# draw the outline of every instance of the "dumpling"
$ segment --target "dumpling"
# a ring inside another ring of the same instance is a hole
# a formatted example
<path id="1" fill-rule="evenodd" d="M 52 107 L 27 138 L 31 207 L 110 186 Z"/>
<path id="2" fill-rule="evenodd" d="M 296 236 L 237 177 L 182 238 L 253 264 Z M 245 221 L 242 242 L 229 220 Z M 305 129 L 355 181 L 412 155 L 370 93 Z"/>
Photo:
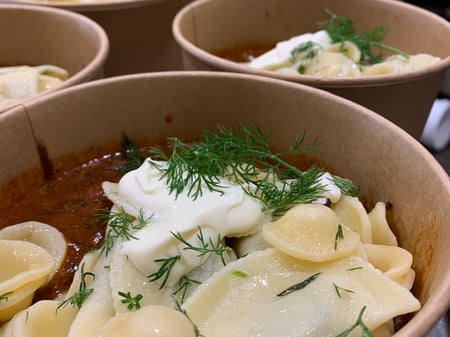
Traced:
<path id="1" fill-rule="evenodd" d="M 393 317 L 415 311 L 420 308 L 420 303 L 407 289 L 393 281 L 366 261 L 358 257 L 353 256 L 328 263 L 317 263 L 302 261 L 288 256 L 273 248 L 260 252 L 256 252 L 229 264 L 202 285 L 186 302 L 183 307 L 202 335 L 210 337 L 224 337 L 243 336 L 254 337 L 291 336 L 331 337 L 337 335 L 354 324 L 360 312 L 366 307 L 363 318 L 366 326 L 372 331 L 390 321 Z"/>

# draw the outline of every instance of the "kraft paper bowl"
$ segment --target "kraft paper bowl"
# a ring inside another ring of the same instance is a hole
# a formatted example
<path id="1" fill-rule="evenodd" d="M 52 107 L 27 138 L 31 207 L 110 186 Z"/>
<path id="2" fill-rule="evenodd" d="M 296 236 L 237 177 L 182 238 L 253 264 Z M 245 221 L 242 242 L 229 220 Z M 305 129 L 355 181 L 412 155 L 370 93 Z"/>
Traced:
<path id="1" fill-rule="evenodd" d="M 411 251 L 414 257 L 413 267 L 417 273 L 413 291 L 423 306 L 397 331 L 396 336 L 423 337 L 447 310 L 450 300 L 450 225 L 450 180 L 443 168 L 420 143 L 403 130 L 383 117 L 353 102 L 319 89 L 286 81 L 253 75 L 200 71 L 167 72 L 126 75 L 82 84 L 54 93 L 17 107 L 0 116 L 0 160 L 3 164 L 0 173 L 0 185 L 20 173 L 41 165 L 40 156 L 44 158 L 48 169 L 49 159 L 55 166 L 59 158 L 68 153 L 81 155 L 85 149 L 99 149 L 103 144 L 120 144 L 124 132 L 139 145 L 159 143 L 169 136 L 176 136 L 186 140 L 196 139 L 204 129 L 216 129 L 218 123 L 226 126 L 255 125 L 272 134 L 271 143 L 276 150 L 287 150 L 297 135 L 307 131 L 307 141 L 319 140 L 322 144 L 310 155 L 330 166 L 342 176 L 362 183 L 362 198 L 372 207 L 376 201 L 390 202 L 392 206 L 388 213 L 388 217 L 401 246 Z"/>
<path id="2" fill-rule="evenodd" d="M 356 102 L 386 117 L 419 139 L 433 102 L 439 91 L 444 75 L 450 64 L 450 23 L 437 15 L 401 1 L 381 0 L 320 0 L 316 1 L 296 0 L 196 0 L 181 10 L 175 18 L 173 26 L 174 35 L 182 50 L 185 69 L 196 70 L 215 70 L 253 74 L 301 83 L 326 90 Z M 408 73 L 356 78 L 320 78 L 313 76 L 283 75 L 268 71 L 252 69 L 246 66 L 215 56 L 216 51 L 248 43 L 275 43 L 303 33 L 319 31 L 317 23 L 329 19 L 325 9 L 354 20 L 356 31 L 372 31 L 378 24 L 389 28 L 384 42 L 410 54 L 427 53 L 441 57 L 442 61 L 424 69 Z"/>
<path id="3" fill-rule="evenodd" d="M 127 74 L 154 71 L 182 70 L 182 61 L 179 47 L 173 37 L 171 28 L 175 13 L 192 0 L 52 0 L 15 0 L 15 2 L 30 3 L 37 5 L 64 9 L 82 14 L 95 21 L 104 28 L 110 40 L 110 53 L 105 65 L 105 77 Z"/>
<path id="4" fill-rule="evenodd" d="M 63 82 L 61 86 L 51 90 L 59 90 L 80 83 L 103 77 L 103 67 L 109 51 L 109 42 L 105 31 L 95 22 L 81 15 L 63 10 L 50 8 L 27 5 L 0 4 L 0 66 L 30 65 L 34 66 L 48 64 L 58 66 L 67 70 L 69 74 L 69 78 Z"/>

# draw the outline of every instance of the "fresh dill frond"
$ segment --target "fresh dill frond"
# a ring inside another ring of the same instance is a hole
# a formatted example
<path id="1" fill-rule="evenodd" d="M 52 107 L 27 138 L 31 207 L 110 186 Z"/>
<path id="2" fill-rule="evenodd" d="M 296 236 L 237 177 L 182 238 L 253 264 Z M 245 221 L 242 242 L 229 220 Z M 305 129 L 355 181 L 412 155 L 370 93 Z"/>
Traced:
<path id="1" fill-rule="evenodd" d="M 161 267 L 160 268 L 157 272 L 153 273 L 148 276 L 149 281 L 152 282 L 158 280 L 162 278 L 163 279 L 159 289 L 163 289 L 165 286 L 169 278 L 171 272 L 175 264 L 181 259 L 181 255 L 176 255 L 176 256 L 165 258 L 158 259 L 154 260 L 154 262 L 161 263 Z"/>
<path id="2" fill-rule="evenodd" d="M 355 186 L 353 182 L 351 180 L 341 177 L 333 175 L 332 178 L 333 182 L 340 190 L 344 195 L 346 195 L 354 197 L 359 197 L 361 194 L 361 184 L 358 185 L 360 186 Z"/>
<path id="3" fill-rule="evenodd" d="M 93 292 L 95 290 L 92 288 L 87 288 L 86 276 L 89 276 L 95 279 L 95 274 L 91 272 L 84 272 L 84 262 L 81 267 L 80 274 L 81 274 L 80 281 L 79 290 L 71 296 L 66 299 L 57 305 L 57 312 L 59 309 L 68 305 L 75 306 L 79 309 L 82 305 Z"/>
<path id="4" fill-rule="evenodd" d="M 151 217 L 145 217 L 141 209 L 136 219 L 127 213 L 122 206 L 118 212 L 109 211 L 97 215 L 98 218 L 106 222 L 108 226 L 104 241 L 97 249 L 101 249 L 101 254 L 105 253 L 107 256 L 113 247 L 116 239 L 121 238 L 125 240 L 138 239 L 131 233 L 144 227 L 151 222 Z"/>
<path id="5" fill-rule="evenodd" d="M 128 172 L 134 170 L 138 168 L 142 165 L 146 158 L 144 154 L 125 133 L 123 133 L 122 140 L 122 147 L 124 151 L 124 154 L 126 162 L 122 168 L 121 166 L 121 171 Z"/>
<path id="6" fill-rule="evenodd" d="M 203 337 L 205 336 L 201 334 L 199 329 L 189 316 L 187 312 L 182 308 L 180 303 L 179 302 L 175 302 L 175 309 L 184 314 L 187 319 L 189 320 L 192 325 L 194 329 L 195 335 L 197 337 Z"/>
<path id="7" fill-rule="evenodd" d="M 166 178 L 169 191 L 177 196 L 187 189 L 187 194 L 194 199 L 202 196 L 204 187 L 211 191 L 223 194 L 222 178 L 228 178 L 242 185 L 252 185 L 260 172 L 259 168 L 263 168 L 273 172 L 280 172 L 292 176 L 302 176 L 302 171 L 280 158 L 285 155 L 302 153 L 310 150 L 314 147 L 314 143 L 302 149 L 301 146 L 305 137 L 295 139 L 295 143 L 287 152 L 279 153 L 272 153 L 269 144 L 270 134 L 266 134 L 258 127 L 243 127 L 236 133 L 222 126 L 218 126 L 218 132 L 204 131 L 199 141 L 187 144 L 178 138 L 172 137 L 167 140 L 172 148 L 172 153 L 168 155 L 156 148 L 151 150 L 155 158 L 167 161 L 167 166 L 161 166 L 156 163 L 150 163 L 162 172 L 162 178 Z"/>
<path id="8" fill-rule="evenodd" d="M 355 329 L 359 326 L 361 329 L 361 336 L 364 337 L 373 337 L 372 333 L 370 331 L 367 326 L 363 323 L 362 317 L 366 309 L 366 305 L 364 305 L 360 312 L 356 321 L 353 325 L 336 336 L 337 337 L 346 337 L 350 335 L 354 329 Z"/>
<path id="9" fill-rule="evenodd" d="M 223 244 L 222 239 L 219 232 L 216 242 L 215 242 L 210 238 L 206 240 L 200 227 L 198 227 L 198 232 L 196 236 L 201 246 L 195 246 L 193 245 L 185 239 L 183 237 L 179 232 L 175 234 L 175 233 L 171 232 L 172 235 L 182 243 L 184 244 L 183 250 L 189 250 L 197 252 L 199 257 L 208 254 L 214 254 L 220 257 L 223 265 L 226 265 L 224 254 L 232 249 Z"/>
<path id="10" fill-rule="evenodd" d="M 325 10 L 330 16 L 329 20 L 323 21 L 318 23 L 318 27 L 325 29 L 330 36 L 333 43 L 342 43 L 346 41 L 349 41 L 355 44 L 361 51 L 361 59 L 360 63 L 369 65 L 381 62 L 382 60 L 382 50 L 386 50 L 401 55 L 406 58 L 410 58 L 408 54 L 398 49 L 382 43 L 383 40 L 388 31 L 386 27 L 379 25 L 369 32 L 357 32 L 354 26 L 354 22 L 350 19 L 346 17 L 338 15 L 327 9 Z M 374 47 L 378 49 L 377 53 L 374 52 Z"/>
<path id="11" fill-rule="evenodd" d="M 264 210 L 271 210 L 274 217 L 278 217 L 282 215 L 295 205 L 309 203 L 322 197 L 325 192 L 325 187 L 318 182 L 324 172 L 320 167 L 312 166 L 302 173 L 295 179 L 286 179 L 271 183 L 263 179 L 263 180 L 255 183 L 257 187 L 254 192 L 250 191 L 248 193 L 262 200 L 264 204 Z"/>
<path id="12" fill-rule="evenodd" d="M 181 303 L 184 303 L 189 287 L 193 285 L 194 284 L 201 284 L 201 282 L 188 277 L 189 276 L 183 275 L 180 279 L 178 283 L 178 287 L 172 294 L 172 296 L 176 296 L 179 293 L 181 293 Z"/>
<path id="13" fill-rule="evenodd" d="M 127 309 L 131 311 L 133 310 L 137 310 L 141 308 L 140 302 L 143 298 L 143 294 L 137 294 L 136 296 L 132 296 L 130 292 L 124 293 L 126 292 L 118 291 L 118 295 L 123 298 L 120 302 L 126 305 L 127 305 Z"/>
<path id="14" fill-rule="evenodd" d="M 278 294 L 276 296 L 278 297 L 282 297 L 292 293 L 298 290 L 300 290 L 304 288 L 316 279 L 321 273 L 319 272 L 312 275 L 303 281 L 294 285 L 289 287 Z"/>

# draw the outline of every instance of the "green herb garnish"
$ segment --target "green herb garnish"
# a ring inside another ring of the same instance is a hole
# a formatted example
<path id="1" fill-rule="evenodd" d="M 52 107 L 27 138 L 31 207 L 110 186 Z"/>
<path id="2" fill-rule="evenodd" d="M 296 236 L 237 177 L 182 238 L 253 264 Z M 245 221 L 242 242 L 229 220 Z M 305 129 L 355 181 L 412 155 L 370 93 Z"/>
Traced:
<path id="1" fill-rule="evenodd" d="M 303 43 L 291 50 L 291 58 L 290 60 L 293 64 L 299 61 L 301 61 L 297 69 L 299 73 L 302 73 L 304 69 L 304 65 L 313 59 L 317 54 L 323 50 L 321 45 L 312 41 L 308 41 Z"/>
<path id="2" fill-rule="evenodd" d="M 9 298 L 10 295 L 13 294 L 13 291 L 8 291 L 10 292 L 6 292 L 2 294 L 0 294 L 0 301 L 3 301 L 7 302 Z"/>
<path id="3" fill-rule="evenodd" d="M 338 224 L 338 228 L 337 232 L 335 236 L 334 245 L 334 250 L 337 250 L 338 240 L 343 240 L 344 238 L 343 232 L 342 229 L 342 225 L 340 224 Z"/>
<path id="4" fill-rule="evenodd" d="M 148 276 L 150 282 L 152 282 L 160 279 L 163 278 L 163 280 L 161 284 L 159 289 L 160 289 L 164 288 L 167 282 L 174 265 L 175 265 L 176 261 L 177 263 L 181 258 L 180 254 L 175 256 L 167 258 L 163 258 L 154 260 L 154 262 L 161 263 L 162 263 L 160 269 L 156 272 Z"/>
<path id="5" fill-rule="evenodd" d="M 244 278 L 248 277 L 247 273 L 244 272 L 239 270 L 234 270 L 236 271 L 232 271 L 232 274 L 238 277 L 240 277 Z"/>
<path id="6" fill-rule="evenodd" d="M 80 274 L 81 274 L 79 289 L 77 293 L 75 293 L 71 296 L 57 305 L 57 310 L 70 304 L 75 307 L 81 308 L 82 305 L 93 292 L 95 290 L 92 288 L 86 288 L 86 277 L 89 276 L 95 279 L 95 274 L 91 272 L 84 272 L 84 262 L 81 266 Z"/>
<path id="7" fill-rule="evenodd" d="M 224 254 L 232 249 L 226 246 L 222 243 L 222 239 L 219 233 L 218 237 L 215 243 L 210 237 L 208 240 L 205 239 L 201 228 L 199 226 L 197 236 L 196 236 L 201 246 L 195 246 L 193 245 L 185 239 L 183 237 L 179 232 L 175 234 L 176 233 L 170 232 L 174 237 L 184 244 L 183 250 L 189 250 L 197 252 L 199 257 L 211 253 L 221 257 L 223 265 L 226 265 Z"/>
<path id="8" fill-rule="evenodd" d="M 120 169 L 124 172 L 128 172 L 134 170 L 138 168 L 142 165 L 146 158 L 146 157 L 142 151 L 138 149 L 138 148 L 124 132 L 123 134 L 122 146 L 124 150 L 124 154 L 126 161 L 125 165 Z"/>
<path id="9" fill-rule="evenodd" d="M 192 325 L 194 329 L 195 335 L 197 337 L 204 337 L 200 332 L 199 328 L 197 327 L 189 316 L 187 312 L 181 307 L 180 303 L 176 302 L 175 305 L 175 309 L 179 311 L 184 314 L 187 319 L 189 320 Z"/>
<path id="10" fill-rule="evenodd" d="M 336 336 L 337 337 L 345 337 L 349 336 L 352 331 L 359 326 L 361 329 L 361 336 L 364 337 L 373 337 L 372 333 L 370 331 L 367 326 L 363 323 L 362 317 L 366 308 L 366 305 L 364 305 L 360 312 L 356 321 L 351 327 L 345 330 Z"/>
<path id="11" fill-rule="evenodd" d="M 276 295 L 278 297 L 286 296 L 287 295 L 295 291 L 300 290 L 304 288 L 316 279 L 321 273 L 319 272 L 317 273 L 312 275 L 303 281 L 292 286 L 288 288 Z"/>
<path id="12" fill-rule="evenodd" d="M 341 292 L 355 293 L 354 292 L 354 291 L 344 288 L 339 286 L 334 283 L 333 284 L 334 288 L 339 298 L 342 298 Z"/>
<path id="13" fill-rule="evenodd" d="M 184 275 L 178 282 L 179 286 L 172 294 L 174 296 L 181 292 L 181 303 L 184 303 L 185 298 L 188 290 L 190 286 L 192 286 L 194 284 L 201 284 L 201 282 L 190 278 Z"/>
<path id="14" fill-rule="evenodd" d="M 269 145 L 270 136 L 257 127 L 243 127 L 236 133 L 220 125 L 217 132 L 205 131 L 198 142 L 186 144 L 178 138 L 168 138 L 169 144 L 172 148 L 172 154 L 166 155 L 161 149 L 155 148 L 151 150 L 155 158 L 164 160 L 168 166 L 161 165 L 154 160 L 149 163 L 162 172 L 162 178 L 166 179 L 169 191 L 177 196 L 187 189 L 187 195 L 195 199 L 202 196 L 204 187 L 210 191 L 223 194 L 225 188 L 222 184 L 222 178 L 227 178 L 241 185 L 248 194 L 257 197 L 266 202 L 268 209 L 285 211 L 296 203 L 307 202 L 321 197 L 323 193 L 323 187 L 316 181 L 324 171 L 317 168 L 312 168 L 304 172 L 281 158 L 287 155 L 293 155 L 311 151 L 318 144 L 317 140 L 308 146 L 303 146 L 306 136 L 306 132 L 300 138 L 296 137 L 294 144 L 287 152 L 272 152 Z M 264 179 L 259 178 L 261 173 L 266 174 Z M 279 188 L 277 182 L 281 181 L 283 188 Z M 298 182 L 292 182 L 288 180 L 298 180 Z"/>
<path id="15" fill-rule="evenodd" d="M 125 240 L 137 239 L 132 233 L 132 232 L 143 228 L 150 223 L 151 217 L 144 217 L 143 213 L 141 210 L 137 219 L 135 219 L 127 213 L 123 207 L 117 212 L 108 211 L 102 214 L 98 214 L 97 217 L 108 223 L 108 229 L 103 242 L 97 249 L 101 249 L 101 254 L 105 253 L 107 256 L 113 247 L 114 243 L 116 239 L 121 238 Z"/>
<path id="16" fill-rule="evenodd" d="M 382 43 L 387 31 L 386 27 L 378 25 L 370 32 L 357 32 L 354 27 L 354 24 L 352 20 L 343 16 L 340 16 L 327 9 L 326 11 L 330 16 L 329 20 L 318 23 L 318 26 L 326 30 L 330 36 L 333 43 L 342 43 L 346 41 L 349 41 L 355 44 L 361 51 L 361 64 L 369 64 L 367 65 L 378 63 L 382 61 L 382 50 L 386 50 L 401 55 L 406 58 L 410 58 L 408 54 L 398 49 Z M 374 53 L 374 48 L 378 49 L 378 53 Z"/>
<path id="17" fill-rule="evenodd" d="M 128 310 L 137 310 L 141 308 L 140 302 L 143 298 L 142 294 L 135 295 L 137 296 L 132 296 L 130 292 L 127 292 L 127 293 L 119 291 L 118 295 L 123 298 L 120 303 L 126 304 Z"/>

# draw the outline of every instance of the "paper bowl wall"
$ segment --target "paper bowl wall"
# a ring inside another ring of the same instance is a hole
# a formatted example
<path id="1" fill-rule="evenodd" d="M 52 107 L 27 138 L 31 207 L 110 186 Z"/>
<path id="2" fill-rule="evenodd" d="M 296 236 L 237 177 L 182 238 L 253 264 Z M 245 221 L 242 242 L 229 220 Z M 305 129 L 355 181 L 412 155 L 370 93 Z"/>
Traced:
<path id="1" fill-rule="evenodd" d="M 182 49 L 185 69 L 198 70 L 215 70 L 256 74 L 300 83 L 324 89 L 356 102 L 386 117 L 419 139 L 432 104 L 438 93 L 445 73 L 450 64 L 450 22 L 432 13 L 400 1 L 380 0 L 319 0 L 315 1 L 295 0 L 196 0 L 181 10 L 175 18 L 173 26 L 174 35 Z M 422 70 L 407 73 L 355 78 L 321 78 L 310 75 L 284 75 L 273 72 L 255 69 L 215 56 L 216 51 L 248 43 L 275 43 L 306 32 L 315 32 L 319 30 L 317 23 L 329 19 L 326 8 L 339 15 L 346 16 L 354 21 L 356 30 L 371 31 L 379 24 L 388 28 L 388 34 L 383 42 L 411 54 L 426 53 L 441 57 L 442 61 Z"/>
<path id="2" fill-rule="evenodd" d="M 173 37 L 171 28 L 173 19 L 176 13 L 191 0 L 97 0 L 89 1 L 77 0 L 73 1 L 55 0 L 18 0 L 14 2 L 29 3 L 45 6 L 60 8 L 80 13 L 95 21 L 103 27 L 107 33 L 110 40 L 110 54 L 105 65 L 105 76 L 111 76 L 152 71 L 177 70 L 182 70 L 182 62 L 179 47 Z"/>
<path id="3" fill-rule="evenodd" d="M 27 65 L 35 66 L 46 64 L 55 65 L 66 69 L 69 73 L 69 77 L 60 87 L 51 90 L 57 90 L 84 82 L 103 77 L 103 67 L 109 51 L 109 42 L 105 32 L 97 23 L 81 15 L 63 10 L 26 5 L 0 4 L 0 66 Z"/>
<path id="4" fill-rule="evenodd" d="M 448 244 L 450 237 L 450 180 L 444 170 L 422 145 L 393 123 L 359 105 L 324 91 L 290 82 L 250 75 L 194 71 L 139 74 L 110 78 L 84 84 L 55 93 L 15 108 L 0 116 L 0 160 L 3 164 L 0 173 L 0 185 L 23 171 L 40 165 L 40 155 L 53 161 L 65 154 L 100 148 L 102 144 L 120 143 L 123 131 L 138 144 L 161 142 L 169 136 L 176 136 L 186 140 L 196 139 L 204 129 L 215 129 L 218 123 L 227 126 L 256 125 L 267 131 L 272 131 L 272 145 L 280 150 L 292 144 L 296 134 L 302 134 L 306 129 L 309 140 L 319 139 L 323 144 L 313 153 L 314 157 L 326 163 L 341 175 L 356 182 L 362 182 L 362 196 L 372 207 L 376 201 L 390 202 L 392 206 L 388 216 L 401 246 L 411 251 L 414 257 L 413 267 L 417 274 L 413 291 L 423 306 L 398 332 L 396 336 L 424 336 L 446 311 L 450 300 L 450 248 Z"/>

